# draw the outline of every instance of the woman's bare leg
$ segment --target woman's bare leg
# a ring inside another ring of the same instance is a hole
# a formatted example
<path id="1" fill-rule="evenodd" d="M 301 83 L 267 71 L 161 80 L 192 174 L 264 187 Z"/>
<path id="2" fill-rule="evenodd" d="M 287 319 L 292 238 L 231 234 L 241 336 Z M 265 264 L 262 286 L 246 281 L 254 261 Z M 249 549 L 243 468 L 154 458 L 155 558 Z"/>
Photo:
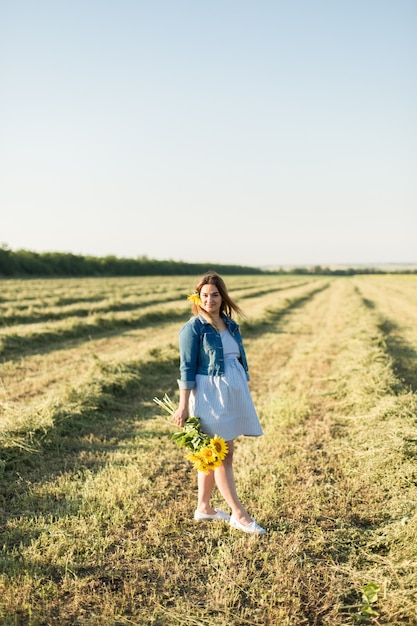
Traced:
<path id="1" fill-rule="evenodd" d="M 250 523 L 252 519 L 240 500 L 237 494 L 234 476 L 233 463 L 234 441 L 227 442 L 229 451 L 221 466 L 213 472 L 206 473 L 202 472 L 198 472 L 198 503 L 197 508 L 199 512 L 209 514 L 215 514 L 215 509 L 209 504 L 215 482 L 221 494 L 232 510 L 233 517 L 241 523 L 245 525 Z"/>
<path id="2" fill-rule="evenodd" d="M 221 494 L 231 508 L 233 517 L 242 524 L 246 525 L 252 522 L 252 519 L 240 500 L 237 494 L 234 476 L 233 465 L 234 441 L 228 441 L 227 443 L 229 451 L 221 466 L 214 471 L 214 479 Z"/>
<path id="3" fill-rule="evenodd" d="M 207 474 L 199 471 L 197 476 L 198 482 L 198 501 L 197 510 L 202 513 L 210 514 L 211 515 L 215 514 L 215 509 L 211 506 L 210 501 L 213 489 L 215 482 L 214 473 L 215 472 L 211 471 Z"/>

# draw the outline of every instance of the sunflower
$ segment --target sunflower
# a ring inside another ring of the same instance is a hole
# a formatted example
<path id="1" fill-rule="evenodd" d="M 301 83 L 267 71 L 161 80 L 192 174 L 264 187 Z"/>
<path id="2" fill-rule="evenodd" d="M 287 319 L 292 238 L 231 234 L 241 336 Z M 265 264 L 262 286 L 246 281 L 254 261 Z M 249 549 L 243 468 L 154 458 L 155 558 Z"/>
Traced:
<path id="1" fill-rule="evenodd" d="M 195 469 L 202 472 L 207 473 L 214 470 L 221 465 L 222 462 L 216 454 L 214 450 L 209 446 L 205 446 L 200 448 L 197 452 L 193 453 L 187 453 L 184 457 L 193 463 Z"/>
<path id="2" fill-rule="evenodd" d="M 202 447 L 200 451 L 199 452 L 202 460 L 208 464 L 215 463 L 217 460 L 217 455 L 215 451 L 212 447 L 208 446 L 206 447 Z"/>
<path id="3" fill-rule="evenodd" d="M 207 467 L 209 469 L 213 470 L 220 466 L 223 460 L 219 458 L 215 451 L 211 446 L 206 446 L 208 447 L 203 447 L 200 451 L 201 458 L 203 462 Z"/>
<path id="4" fill-rule="evenodd" d="M 201 457 L 196 453 L 189 452 L 184 455 L 185 458 L 190 461 L 194 464 L 201 462 Z"/>
<path id="5" fill-rule="evenodd" d="M 215 434 L 213 438 L 211 438 L 210 443 L 210 445 L 214 450 L 218 458 L 222 461 L 226 456 L 228 452 L 228 448 L 227 444 L 224 439 Z"/>
<path id="6" fill-rule="evenodd" d="M 192 294 L 190 294 L 187 298 L 187 300 L 191 301 L 193 303 L 198 306 L 201 306 L 202 303 L 201 300 L 199 293 L 197 291 Z"/>
<path id="7" fill-rule="evenodd" d="M 205 460 L 202 456 L 200 451 L 196 453 L 189 453 L 185 454 L 185 458 L 191 462 L 196 470 L 206 473 L 207 473 L 212 469 L 208 467 L 208 465 Z"/>

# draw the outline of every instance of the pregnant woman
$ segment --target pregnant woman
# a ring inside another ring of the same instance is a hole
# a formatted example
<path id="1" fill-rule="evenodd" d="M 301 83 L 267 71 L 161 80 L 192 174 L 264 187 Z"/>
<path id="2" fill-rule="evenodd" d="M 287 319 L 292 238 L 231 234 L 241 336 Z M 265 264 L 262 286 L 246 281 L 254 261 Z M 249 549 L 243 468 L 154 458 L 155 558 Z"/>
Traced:
<path id="1" fill-rule="evenodd" d="M 263 432 L 251 396 L 248 385 L 249 376 L 246 356 L 238 324 L 232 318 L 233 314 L 241 315 L 242 311 L 229 295 L 224 281 L 216 272 L 209 272 L 198 281 L 195 293 L 191 296 L 193 317 L 181 328 L 179 335 L 180 361 L 180 398 L 179 407 L 173 415 L 173 422 L 182 427 L 189 416 L 199 417 L 203 432 L 212 437 L 216 434 L 226 440 L 228 453 L 221 466 L 207 473 L 198 471 L 198 504 L 194 516 L 195 520 L 217 520 L 229 522 L 231 527 L 247 533 L 265 534 L 265 530 L 251 517 L 239 498 L 236 489 L 233 466 L 234 439 L 239 436 L 261 436 Z M 213 508 L 210 502 L 215 483 L 231 510 L 231 515 Z"/>

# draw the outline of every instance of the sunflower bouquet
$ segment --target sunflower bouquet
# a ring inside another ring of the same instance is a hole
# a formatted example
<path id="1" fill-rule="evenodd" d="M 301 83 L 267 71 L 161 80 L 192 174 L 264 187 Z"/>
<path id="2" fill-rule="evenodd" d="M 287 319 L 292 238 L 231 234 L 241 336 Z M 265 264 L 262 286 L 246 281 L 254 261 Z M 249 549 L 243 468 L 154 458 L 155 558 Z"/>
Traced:
<path id="1" fill-rule="evenodd" d="M 185 422 L 182 430 L 172 435 L 172 439 L 176 442 L 178 446 L 188 448 L 189 451 L 185 454 L 185 458 L 190 461 L 196 470 L 206 473 L 215 469 L 221 465 L 228 452 L 228 448 L 225 440 L 217 435 L 211 437 L 201 431 L 201 425 L 198 417 L 190 417 Z M 176 408 L 166 393 L 161 401 L 157 396 L 152 400 L 159 406 L 171 415 L 174 415 Z"/>

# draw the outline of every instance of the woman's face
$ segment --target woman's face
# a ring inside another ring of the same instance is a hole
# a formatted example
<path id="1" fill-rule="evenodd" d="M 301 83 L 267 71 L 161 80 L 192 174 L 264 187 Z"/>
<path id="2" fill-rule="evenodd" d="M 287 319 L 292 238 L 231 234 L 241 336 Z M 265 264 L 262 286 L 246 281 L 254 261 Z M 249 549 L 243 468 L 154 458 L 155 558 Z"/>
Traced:
<path id="1" fill-rule="evenodd" d="M 220 313 L 220 308 L 222 303 L 222 299 L 217 287 L 213 284 L 206 284 L 201 288 L 200 295 L 203 310 L 207 311 L 211 316 L 218 316 Z"/>

